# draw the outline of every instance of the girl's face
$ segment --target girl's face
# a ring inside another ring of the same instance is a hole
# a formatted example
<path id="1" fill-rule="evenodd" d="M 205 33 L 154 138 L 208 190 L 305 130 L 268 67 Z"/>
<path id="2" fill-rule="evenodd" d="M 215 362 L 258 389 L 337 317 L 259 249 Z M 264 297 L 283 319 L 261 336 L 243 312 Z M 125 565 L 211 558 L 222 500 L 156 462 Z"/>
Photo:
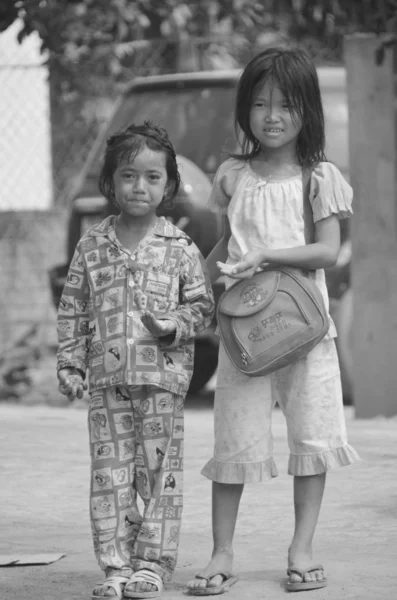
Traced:
<path id="1" fill-rule="evenodd" d="M 151 150 L 146 147 L 129 163 L 128 159 L 122 161 L 113 174 L 113 180 L 115 199 L 120 208 L 122 214 L 124 214 L 135 217 L 145 217 L 156 214 L 156 209 L 160 204 L 167 190 L 166 156 L 164 152 Z"/>
<path id="2" fill-rule="evenodd" d="M 254 97 L 250 112 L 250 125 L 252 133 L 264 149 L 276 149 L 289 146 L 295 151 L 296 145 L 296 141 L 301 129 L 301 123 L 297 114 L 293 107 L 288 104 L 281 90 L 276 83 L 268 82 L 259 89 Z"/>

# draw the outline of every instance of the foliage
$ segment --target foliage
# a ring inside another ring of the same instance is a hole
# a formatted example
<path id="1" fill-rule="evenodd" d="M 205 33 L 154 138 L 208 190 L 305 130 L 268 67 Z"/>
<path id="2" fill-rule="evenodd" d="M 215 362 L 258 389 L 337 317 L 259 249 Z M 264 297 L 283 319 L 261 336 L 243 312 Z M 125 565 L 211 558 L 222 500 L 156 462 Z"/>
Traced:
<path id="1" fill-rule="evenodd" d="M 224 68 L 243 65 L 261 48 L 276 40 L 292 38 L 305 45 L 318 62 L 334 62 L 342 57 L 342 35 L 353 31 L 396 32 L 397 0 L 0 0 L 0 33 L 19 19 L 21 23 L 20 41 L 35 31 L 42 42 L 43 59 L 49 64 L 51 87 L 52 160 L 54 176 L 54 195 L 59 203 L 66 202 L 70 195 L 71 182 L 77 177 L 88 151 L 102 126 L 107 121 L 120 85 L 139 75 L 185 70 Z M 380 48 L 377 57 L 380 62 L 387 43 L 394 43 L 392 35 Z"/>
<path id="2" fill-rule="evenodd" d="M 34 31 L 41 37 L 42 50 L 47 52 L 48 62 L 55 87 L 61 93 L 89 88 L 99 92 L 98 86 L 106 79 L 115 83 L 131 79 L 136 60 L 148 45 L 148 40 L 160 39 L 174 43 L 174 52 L 170 47 L 164 47 L 156 58 L 160 70 L 175 70 L 178 66 L 177 44 L 184 50 L 183 42 L 187 39 L 215 35 L 232 36 L 236 44 L 251 44 L 265 32 L 278 32 L 297 40 L 338 51 L 342 33 L 353 31 L 396 32 L 397 0 L 120 0 L 2 0 L 0 7 L 0 31 L 4 30 L 19 17 L 23 24 L 19 36 L 20 41 Z"/>
<path id="3" fill-rule="evenodd" d="M 49 66 L 59 85 L 60 91 L 75 90 L 85 86 L 97 86 L 102 78 L 109 78 L 116 82 L 125 79 L 131 79 L 131 58 L 147 46 L 147 40 L 162 38 L 174 42 L 186 37 L 207 35 L 211 31 L 221 30 L 246 32 L 248 37 L 254 26 L 260 22 L 263 11 L 262 5 L 255 0 L 192 0 L 184 2 L 179 0 L 3 0 L 0 6 L 0 31 L 4 30 L 19 17 L 23 23 L 18 40 L 22 40 L 34 31 L 40 35 L 43 51 L 47 52 Z M 176 60 L 175 56 L 166 53 L 159 61 Z M 170 65 L 164 64 L 165 71 Z"/>

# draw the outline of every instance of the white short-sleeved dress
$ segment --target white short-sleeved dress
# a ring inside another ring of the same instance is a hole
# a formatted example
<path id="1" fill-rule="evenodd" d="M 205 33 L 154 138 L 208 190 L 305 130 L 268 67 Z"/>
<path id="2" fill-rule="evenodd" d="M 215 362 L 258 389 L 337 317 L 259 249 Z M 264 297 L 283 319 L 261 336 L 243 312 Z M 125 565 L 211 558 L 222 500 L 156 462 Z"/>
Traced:
<path id="1" fill-rule="evenodd" d="M 272 452 L 271 413 L 277 401 L 286 418 L 290 453 L 288 473 L 299 476 L 320 474 L 333 467 L 348 465 L 359 459 L 357 453 L 347 442 L 339 366 L 335 344 L 336 330 L 331 319 L 330 329 L 324 339 L 303 359 L 264 377 L 249 377 L 237 371 L 220 343 L 217 383 L 214 402 L 215 436 L 214 455 L 204 467 L 201 473 L 211 480 L 223 483 L 239 483 L 260 482 L 278 475 Z M 283 180 L 266 179 L 254 172 L 247 161 L 230 159 L 221 165 L 215 178 L 210 202 L 215 210 L 227 212 L 231 230 L 227 263 L 236 264 L 246 252 L 258 247 L 276 249 L 305 245 L 302 179 L 301 173 Z M 337 168 L 332 163 L 322 162 L 311 173 L 310 198 L 314 223 L 335 213 L 342 219 L 351 215 L 352 190 Z M 312 276 L 322 293 L 327 309 L 329 302 L 324 270 L 316 270 Z M 226 279 L 226 287 L 236 280 Z"/>

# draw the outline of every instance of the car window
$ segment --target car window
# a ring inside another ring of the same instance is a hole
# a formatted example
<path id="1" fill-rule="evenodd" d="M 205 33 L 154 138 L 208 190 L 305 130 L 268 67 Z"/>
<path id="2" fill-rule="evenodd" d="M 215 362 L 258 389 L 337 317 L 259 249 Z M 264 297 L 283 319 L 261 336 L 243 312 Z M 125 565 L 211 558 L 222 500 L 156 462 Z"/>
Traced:
<path id="1" fill-rule="evenodd" d="M 189 87 L 189 82 L 182 82 L 178 88 L 174 83 L 170 89 L 136 90 L 126 97 L 110 124 L 108 135 L 131 122 L 140 123 L 148 119 L 152 120 L 166 128 L 177 153 L 188 158 L 209 176 L 213 176 L 221 162 L 226 159 L 229 153 L 238 150 L 234 130 L 234 101 L 235 97 L 233 84 Z M 320 81 L 324 107 L 326 131 L 326 157 L 336 164 L 347 178 L 349 161 L 348 150 L 348 121 L 346 87 L 344 80 L 340 77 L 335 78 L 334 70 L 322 69 Z M 101 146 L 91 163 L 89 178 L 93 179 L 97 178 L 104 150 Z"/>
<path id="2" fill-rule="evenodd" d="M 110 134 L 130 122 L 139 123 L 149 119 L 166 128 L 177 153 L 190 159 L 205 172 L 210 175 L 214 174 L 221 162 L 227 158 L 227 152 L 235 150 L 236 146 L 233 121 L 234 99 L 234 88 L 212 87 L 188 89 L 155 90 L 151 91 L 137 92 L 126 98 L 123 104 L 110 125 Z"/>

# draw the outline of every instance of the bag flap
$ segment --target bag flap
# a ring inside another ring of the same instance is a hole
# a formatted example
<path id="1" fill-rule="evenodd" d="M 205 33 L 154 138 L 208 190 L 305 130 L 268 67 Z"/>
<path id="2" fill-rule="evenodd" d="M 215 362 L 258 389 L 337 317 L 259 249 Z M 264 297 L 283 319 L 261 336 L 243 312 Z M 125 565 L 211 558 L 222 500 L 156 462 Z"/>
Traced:
<path id="1" fill-rule="evenodd" d="M 257 273 L 250 279 L 238 281 L 223 293 L 220 300 L 219 309 L 222 313 L 232 317 L 237 316 L 242 317 L 254 314 L 265 307 L 273 300 L 278 288 L 280 277 L 280 272 L 276 270 L 270 270 Z"/>

